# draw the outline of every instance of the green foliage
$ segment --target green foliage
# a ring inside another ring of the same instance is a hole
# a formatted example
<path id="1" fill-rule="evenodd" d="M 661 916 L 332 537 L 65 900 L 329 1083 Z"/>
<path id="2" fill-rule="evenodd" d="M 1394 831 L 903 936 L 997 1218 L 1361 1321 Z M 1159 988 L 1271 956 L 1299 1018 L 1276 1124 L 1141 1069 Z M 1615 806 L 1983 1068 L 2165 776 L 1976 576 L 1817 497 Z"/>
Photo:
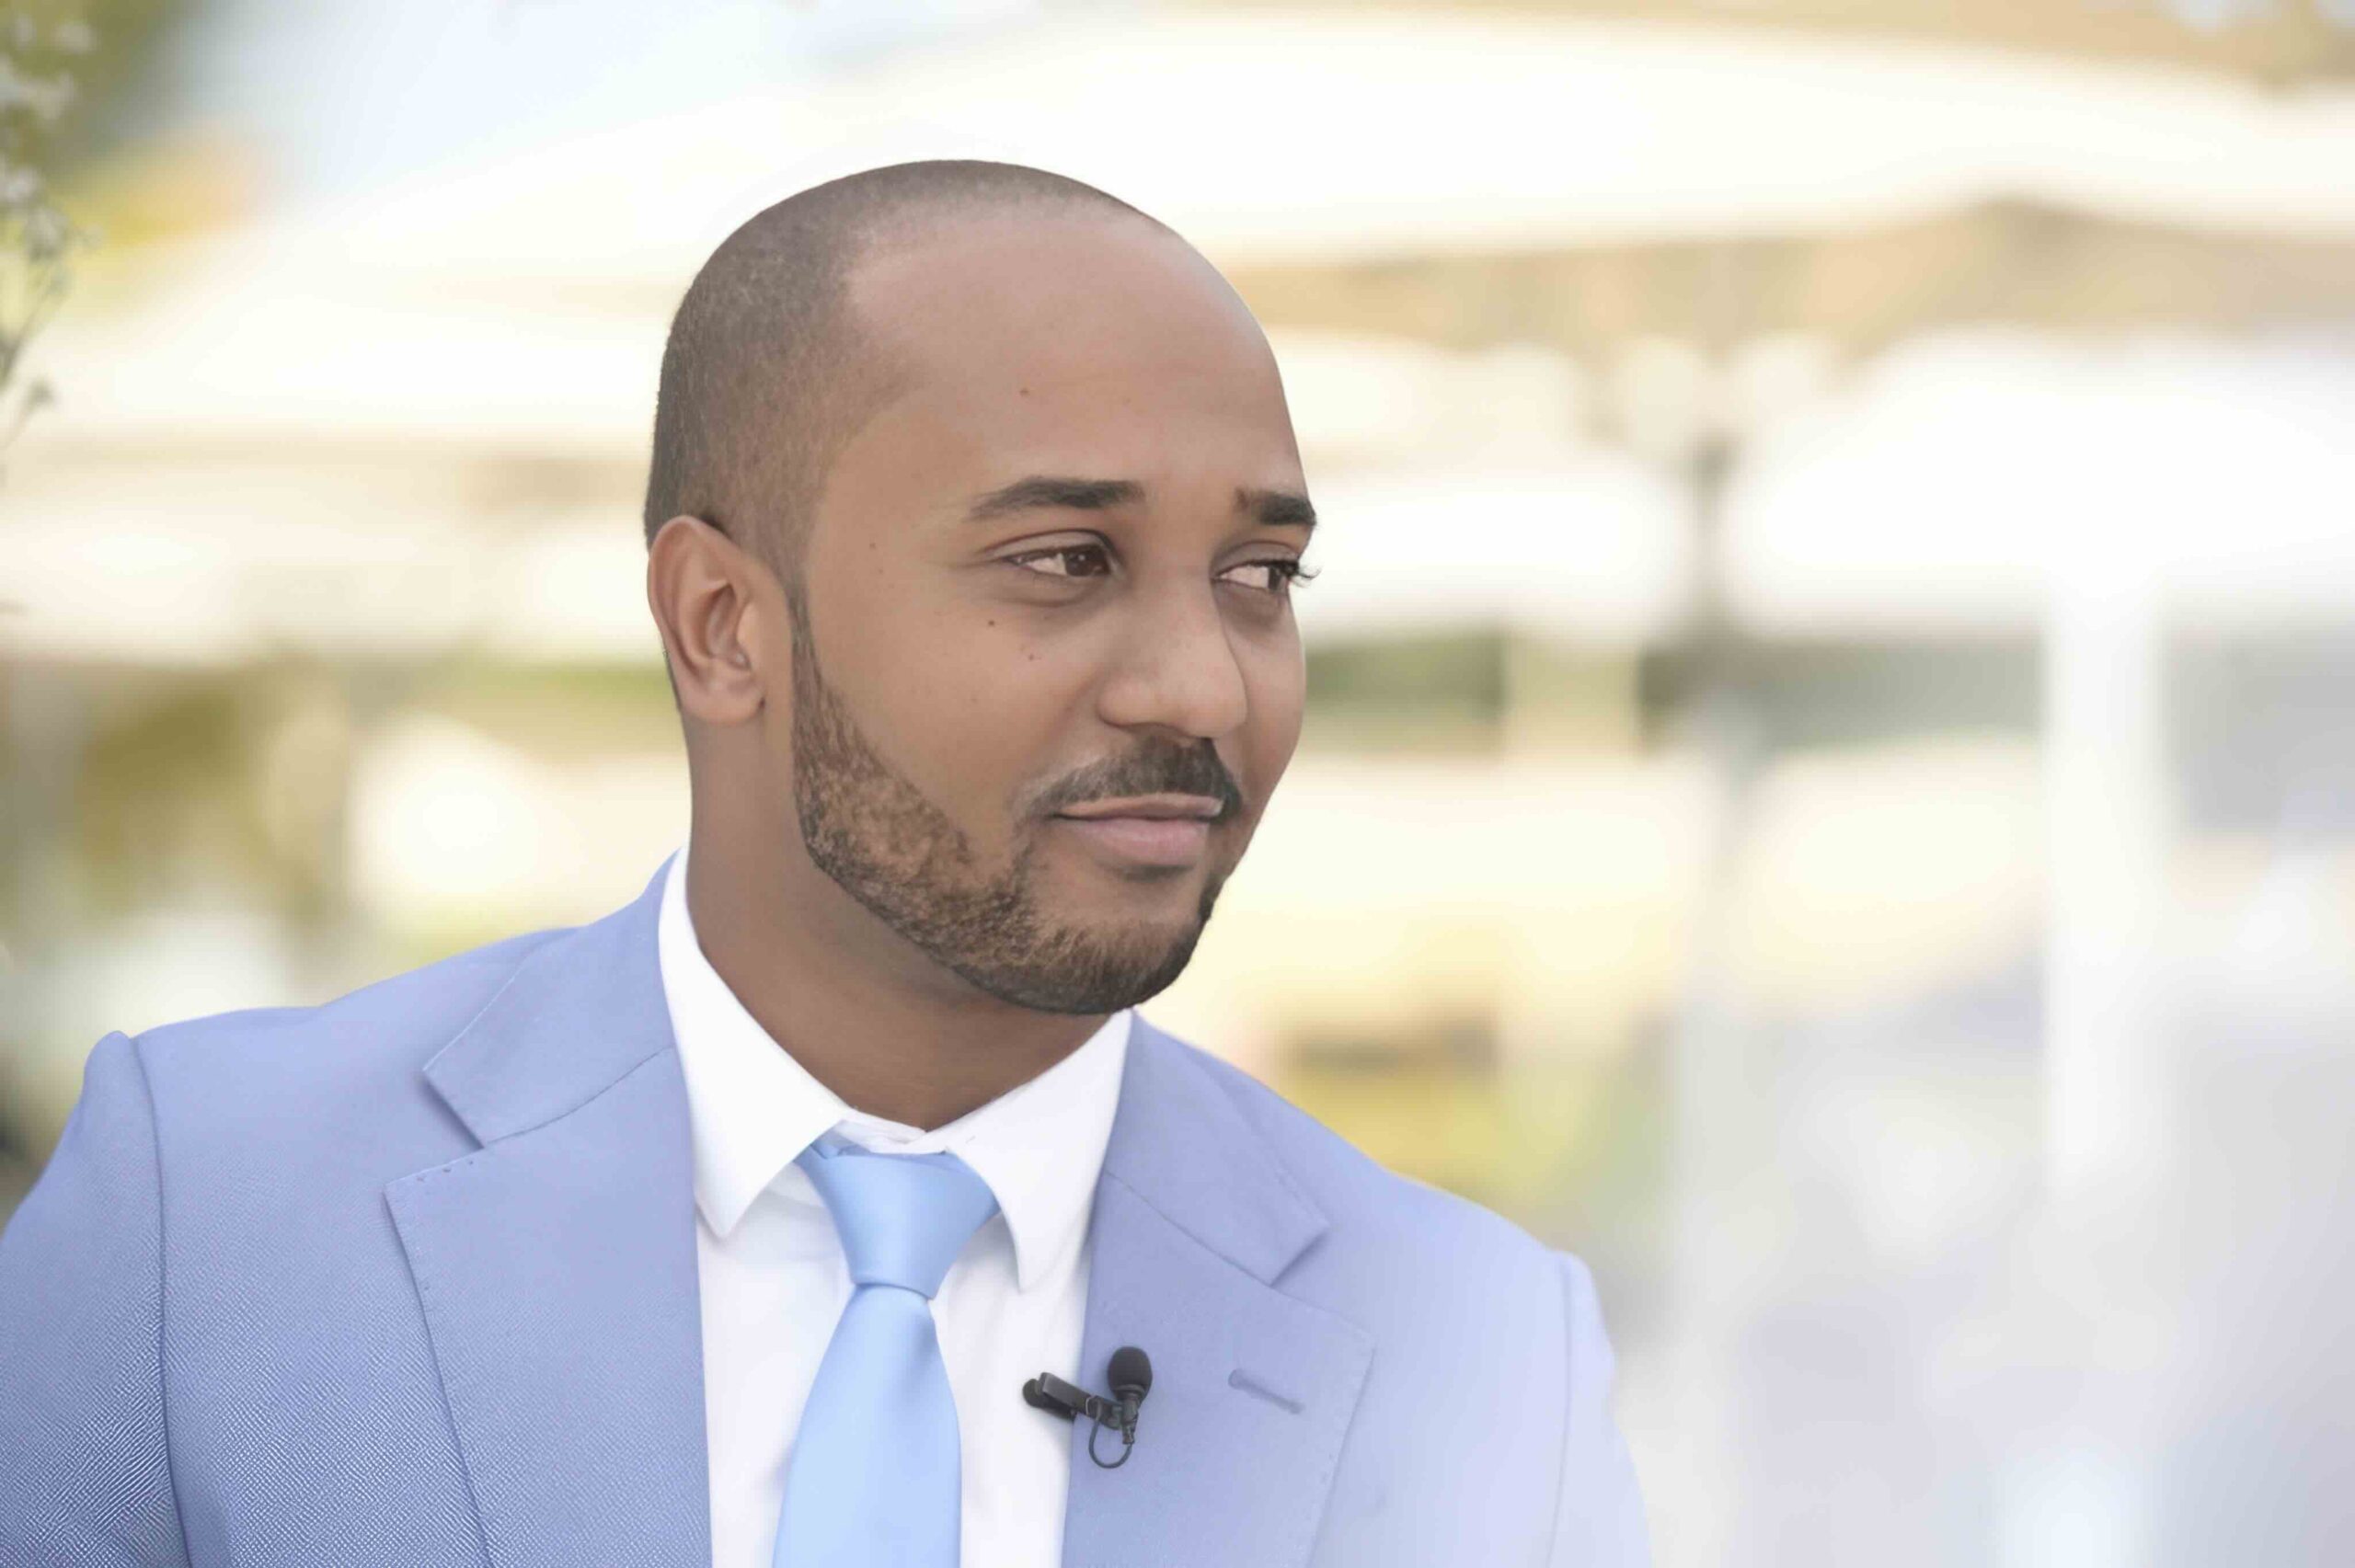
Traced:
<path id="1" fill-rule="evenodd" d="M 178 29 L 197 9 L 193 0 L 0 0 L 0 15 L 32 17 L 36 28 L 77 28 L 86 45 L 68 57 L 75 88 L 73 97 L 46 137 L 44 166 L 53 183 L 68 186 L 87 164 L 112 155 L 121 143 L 154 129 L 149 110 L 161 96 L 155 91 Z"/>
<path id="2" fill-rule="evenodd" d="M 18 372 L 27 345 L 61 305 L 67 287 L 71 255 L 97 236 L 75 224 L 56 196 L 60 176 L 100 151 L 138 119 L 138 88 L 150 75 L 171 25 L 190 9 L 185 0 L 0 0 L 0 450 L 5 450 L 29 417 L 52 395 L 45 382 L 21 380 Z"/>
<path id="3" fill-rule="evenodd" d="M 1504 637 L 1496 628 L 1472 627 L 1319 646 L 1306 655 L 1306 715 L 1302 745 L 1310 750 L 1326 751 L 1486 753 L 1497 746 L 1506 704 Z"/>
<path id="4" fill-rule="evenodd" d="M 68 253 L 85 238 L 55 203 L 43 166 L 50 143 L 79 93 L 72 64 L 91 51 L 96 39 L 86 20 L 73 7 L 16 2 L 0 20 L 0 447 L 6 447 L 33 410 L 49 399 L 49 388 L 39 380 L 19 387 L 17 372 L 26 345 L 54 311 L 65 292 Z"/>
<path id="5" fill-rule="evenodd" d="M 268 902 L 294 930 L 309 930 L 337 915 L 340 876 L 339 785 L 349 765 L 334 726 L 304 726 L 306 716 L 343 712 L 348 681 L 344 672 L 295 658 L 219 671 L 117 673 L 108 680 L 103 699 L 94 704 L 71 791 L 72 854 L 84 907 L 75 912 L 86 928 L 203 890 L 208 898 L 227 886 Z"/>
<path id="6" fill-rule="evenodd" d="M 1667 1105 L 1648 1056 L 1638 1051 L 1601 1055 L 1562 1047 L 1533 1061 L 1484 1063 L 1449 1053 L 1367 1053 L 1357 1058 L 1315 1048 L 1297 1054 L 1273 1082 L 1274 1086 L 1380 1163 L 1497 1209 L 1555 1244 L 1589 1243 L 1599 1234 L 1653 1224 L 1665 1182 Z"/>

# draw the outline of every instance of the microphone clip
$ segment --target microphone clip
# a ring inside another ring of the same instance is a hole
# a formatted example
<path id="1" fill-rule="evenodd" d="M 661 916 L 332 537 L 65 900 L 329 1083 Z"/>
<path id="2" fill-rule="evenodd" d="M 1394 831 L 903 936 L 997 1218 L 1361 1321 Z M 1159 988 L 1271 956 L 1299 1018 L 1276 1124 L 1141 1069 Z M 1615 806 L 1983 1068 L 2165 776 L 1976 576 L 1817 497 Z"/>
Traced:
<path id="1" fill-rule="evenodd" d="M 1022 1393 L 1027 1403 L 1074 1421 L 1084 1415 L 1095 1425 L 1089 1436 L 1088 1455 L 1100 1468 L 1116 1469 L 1127 1461 L 1136 1437 L 1136 1404 L 1132 1402 L 1126 1404 L 1096 1395 L 1050 1373 L 1044 1372 L 1024 1383 Z M 1108 1424 L 1121 1436 L 1123 1448 L 1119 1460 L 1107 1461 L 1096 1453 L 1096 1441 Z"/>

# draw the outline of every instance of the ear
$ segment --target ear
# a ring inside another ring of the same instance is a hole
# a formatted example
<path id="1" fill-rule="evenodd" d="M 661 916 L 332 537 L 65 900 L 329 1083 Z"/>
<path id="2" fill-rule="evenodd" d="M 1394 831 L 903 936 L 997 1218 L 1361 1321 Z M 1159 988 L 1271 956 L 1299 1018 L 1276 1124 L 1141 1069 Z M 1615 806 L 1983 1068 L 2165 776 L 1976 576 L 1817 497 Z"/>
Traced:
<path id="1" fill-rule="evenodd" d="M 747 722 L 761 711 L 771 692 L 790 692 L 790 641 L 782 619 L 787 612 L 782 588 L 761 562 L 706 520 L 682 513 L 665 521 L 651 543 L 647 567 L 648 603 L 663 640 L 673 687 L 684 713 L 708 725 L 732 726 Z"/>

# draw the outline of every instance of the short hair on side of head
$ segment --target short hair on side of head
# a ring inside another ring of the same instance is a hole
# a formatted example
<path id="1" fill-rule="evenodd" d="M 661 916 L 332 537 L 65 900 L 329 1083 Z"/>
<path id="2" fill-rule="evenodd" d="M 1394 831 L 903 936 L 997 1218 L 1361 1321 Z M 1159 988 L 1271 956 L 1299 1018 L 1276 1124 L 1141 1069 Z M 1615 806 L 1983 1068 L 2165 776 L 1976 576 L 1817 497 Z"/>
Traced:
<path id="1" fill-rule="evenodd" d="M 691 514 L 718 528 L 775 571 L 799 611 L 802 557 L 827 473 L 839 452 L 896 385 L 893 368 L 860 327 L 848 299 L 858 261 L 883 245 L 917 240 L 945 221 L 971 216 L 1089 212 L 1125 216 L 1166 228 L 1134 207 L 1081 181 L 1028 166 L 977 160 L 928 160 L 876 167 L 812 187 L 763 210 L 735 229 L 698 270 L 672 319 L 661 361 L 643 524 L 648 544 L 671 517 Z"/>

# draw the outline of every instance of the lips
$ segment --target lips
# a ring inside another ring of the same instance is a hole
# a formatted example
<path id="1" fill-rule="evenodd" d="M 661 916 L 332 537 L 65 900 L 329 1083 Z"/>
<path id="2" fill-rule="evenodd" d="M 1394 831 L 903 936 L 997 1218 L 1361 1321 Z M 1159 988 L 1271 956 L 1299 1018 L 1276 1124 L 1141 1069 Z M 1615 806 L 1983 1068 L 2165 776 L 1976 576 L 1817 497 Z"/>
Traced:
<path id="1" fill-rule="evenodd" d="M 1057 818 L 1100 853 L 1120 863 L 1140 865 L 1185 866 L 1199 859 L 1207 844 L 1211 825 L 1200 818 L 1183 816 L 1114 815 L 1091 818 L 1062 817 Z"/>
<path id="2" fill-rule="evenodd" d="M 1223 813 L 1221 802 L 1208 797 L 1168 792 L 1153 795 L 1118 798 L 1086 803 L 1059 814 L 1075 819 L 1102 819 L 1114 817 L 1135 818 L 1213 820 Z"/>

